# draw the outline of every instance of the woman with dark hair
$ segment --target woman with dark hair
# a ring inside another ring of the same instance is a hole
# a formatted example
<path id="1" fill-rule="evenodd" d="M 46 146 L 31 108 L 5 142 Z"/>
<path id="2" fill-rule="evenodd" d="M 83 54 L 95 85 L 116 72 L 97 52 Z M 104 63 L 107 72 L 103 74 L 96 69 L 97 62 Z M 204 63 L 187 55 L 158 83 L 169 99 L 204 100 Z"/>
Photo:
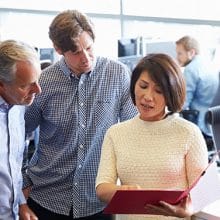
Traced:
<path id="1" fill-rule="evenodd" d="M 141 188 L 145 189 L 164 190 L 168 189 L 179 190 L 183 190 L 192 184 L 198 175 L 204 170 L 208 163 L 207 149 L 205 141 L 199 128 L 194 124 L 180 117 L 178 113 L 182 108 L 185 98 L 185 83 L 180 68 L 172 58 L 164 54 L 150 54 L 140 60 L 132 74 L 130 89 L 132 99 L 138 110 L 139 114 L 132 119 L 113 126 L 107 131 L 103 144 L 100 163 L 96 183 L 96 191 L 99 198 L 107 204 L 117 190 L 125 190 Z M 182 218 L 189 219 L 193 212 L 189 196 L 176 205 L 171 205 L 164 202 L 160 202 L 160 206 L 153 206 L 149 205 L 145 208 L 152 214 L 143 216 L 137 215 L 118 215 L 116 219 L 136 219 L 140 220 L 145 219 L 177 219 Z M 118 178 L 122 182 L 120 186 L 116 184 Z"/>

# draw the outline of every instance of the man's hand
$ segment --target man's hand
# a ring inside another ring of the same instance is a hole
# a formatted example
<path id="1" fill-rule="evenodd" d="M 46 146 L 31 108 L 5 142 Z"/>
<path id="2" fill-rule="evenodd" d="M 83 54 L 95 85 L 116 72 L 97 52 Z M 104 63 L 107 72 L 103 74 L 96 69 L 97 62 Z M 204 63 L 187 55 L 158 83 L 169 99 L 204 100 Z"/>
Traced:
<path id="1" fill-rule="evenodd" d="M 173 216 L 181 218 L 192 216 L 194 214 L 193 211 L 192 203 L 190 198 L 189 196 L 181 200 L 181 202 L 176 205 L 172 205 L 165 202 L 161 201 L 159 206 L 151 205 L 149 204 L 145 207 L 150 214 L 159 215 L 169 216 Z"/>
<path id="2" fill-rule="evenodd" d="M 23 194 L 24 194 L 26 201 L 28 198 L 31 190 L 31 186 L 28 187 L 27 186 L 24 190 L 23 188 Z"/>
<path id="3" fill-rule="evenodd" d="M 23 204 L 19 206 L 19 220 L 38 220 L 37 216 L 33 213 L 33 211 L 29 208 L 27 204 Z"/>

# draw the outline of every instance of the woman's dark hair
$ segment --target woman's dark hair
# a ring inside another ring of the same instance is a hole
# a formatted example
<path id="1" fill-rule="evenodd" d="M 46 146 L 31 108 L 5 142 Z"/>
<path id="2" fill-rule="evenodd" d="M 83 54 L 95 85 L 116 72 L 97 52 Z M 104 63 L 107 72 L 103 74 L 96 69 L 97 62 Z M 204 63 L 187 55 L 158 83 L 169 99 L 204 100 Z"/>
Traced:
<path id="1" fill-rule="evenodd" d="M 152 80 L 160 87 L 165 99 L 166 104 L 170 112 L 177 112 L 181 111 L 185 100 L 186 91 L 185 86 L 185 82 L 180 68 L 178 64 L 174 60 L 174 59 L 169 56 L 165 54 L 158 53 L 156 54 L 150 54 L 142 58 L 132 72 L 130 88 L 131 96 L 133 102 L 136 106 L 135 97 L 135 86 L 140 76 L 143 72 L 147 72 Z"/>

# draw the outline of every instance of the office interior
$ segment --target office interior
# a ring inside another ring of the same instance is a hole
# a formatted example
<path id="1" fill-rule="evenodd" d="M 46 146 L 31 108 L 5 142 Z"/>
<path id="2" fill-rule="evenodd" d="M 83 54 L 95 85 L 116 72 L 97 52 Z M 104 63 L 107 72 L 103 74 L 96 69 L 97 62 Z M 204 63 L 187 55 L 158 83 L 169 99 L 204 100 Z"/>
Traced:
<path id="1" fill-rule="evenodd" d="M 175 41 L 185 35 L 190 35 L 196 38 L 200 42 L 202 49 L 202 53 L 210 59 L 215 66 L 220 72 L 220 25 L 219 0 L 187 0 L 183 1 L 169 0 L 156 0 L 152 1 L 146 0 L 82 0 L 79 1 L 63 0 L 40 0 L 36 1 L 30 0 L 0 0 L 0 41 L 8 39 L 15 39 L 24 41 L 32 45 L 38 49 L 42 62 L 46 60 L 53 62 L 59 59 L 48 36 L 48 28 L 50 23 L 56 14 L 63 10 L 70 9 L 77 9 L 82 11 L 89 15 L 94 24 L 96 33 L 95 50 L 97 55 L 105 56 L 117 59 L 129 66 L 131 70 L 142 56 L 149 53 L 156 52 L 165 52 L 175 58 Z M 195 219 L 220 219 L 220 201 L 217 202 L 201 212 Z"/>

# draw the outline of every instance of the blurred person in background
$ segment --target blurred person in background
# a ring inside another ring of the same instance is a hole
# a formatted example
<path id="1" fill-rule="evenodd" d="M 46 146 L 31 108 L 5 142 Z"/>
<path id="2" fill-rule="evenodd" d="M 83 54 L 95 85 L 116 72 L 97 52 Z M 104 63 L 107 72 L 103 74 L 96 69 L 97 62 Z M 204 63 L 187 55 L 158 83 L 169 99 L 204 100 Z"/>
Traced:
<path id="1" fill-rule="evenodd" d="M 194 122 L 198 125 L 202 132 L 207 142 L 207 145 L 212 145 L 212 136 L 210 126 L 206 119 L 206 113 L 212 102 L 216 94 L 218 86 L 218 73 L 213 67 L 211 63 L 208 58 L 202 57 L 200 54 L 200 46 L 198 41 L 194 38 L 190 36 L 185 36 L 176 41 L 176 47 L 177 59 L 181 67 L 185 67 L 183 72 L 186 83 L 186 100 L 183 109 L 188 110 L 194 110 L 198 111 L 198 116 L 195 117 Z"/>

